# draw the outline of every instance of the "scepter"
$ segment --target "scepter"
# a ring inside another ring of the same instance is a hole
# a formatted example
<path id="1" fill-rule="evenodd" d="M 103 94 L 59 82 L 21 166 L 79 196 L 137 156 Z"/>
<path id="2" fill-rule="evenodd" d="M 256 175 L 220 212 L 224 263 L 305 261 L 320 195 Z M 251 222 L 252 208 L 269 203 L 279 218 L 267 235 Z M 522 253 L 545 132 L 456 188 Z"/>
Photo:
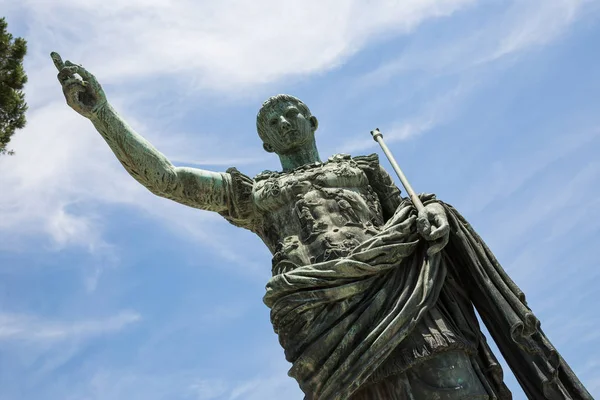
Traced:
<path id="1" fill-rule="evenodd" d="M 389 149 L 383 140 L 383 135 L 377 127 L 376 129 L 370 132 L 374 140 L 380 145 L 382 149 L 389 161 L 409 196 L 413 204 L 419 213 L 425 209 L 423 204 L 413 189 L 391 153 Z"/>

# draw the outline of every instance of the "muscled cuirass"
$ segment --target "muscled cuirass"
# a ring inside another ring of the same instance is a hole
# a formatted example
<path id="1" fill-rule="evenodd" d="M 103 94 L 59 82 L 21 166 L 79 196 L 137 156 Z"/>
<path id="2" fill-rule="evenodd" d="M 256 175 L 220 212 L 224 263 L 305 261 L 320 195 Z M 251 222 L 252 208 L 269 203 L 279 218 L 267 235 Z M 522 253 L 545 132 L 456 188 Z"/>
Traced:
<path id="1" fill-rule="evenodd" d="M 354 157 L 336 154 L 326 162 L 307 165 L 285 173 L 266 171 L 252 179 L 233 169 L 227 170 L 231 177 L 231 205 L 228 212 L 222 214 L 227 220 L 236 225 L 253 231 L 264 241 L 273 255 L 272 272 L 274 276 L 288 272 L 301 266 L 312 265 L 347 256 L 361 244 L 384 230 L 384 225 L 393 215 L 402 199 L 399 191 L 389 176 L 380 166 L 376 155 Z M 475 347 L 473 340 L 464 337 L 454 326 L 444 307 L 434 305 L 422 316 L 413 330 L 374 372 L 369 379 L 369 383 L 379 382 L 389 376 L 400 373 L 437 353 L 453 350 L 472 352 Z"/>
<path id="2" fill-rule="evenodd" d="M 334 156 L 325 163 L 310 164 L 287 173 L 265 172 L 256 177 L 252 193 L 252 199 L 257 211 L 261 216 L 259 234 L 273 254 L 273 266 L 285 258 L 298 266 L 311 264 L 345 256 L 360 243 L 378 233 L 384 221 L 379 198 L 373 190 L 365 173 L 350 156 Z M 273 271 L 277 273 L 285 271 Z"/>

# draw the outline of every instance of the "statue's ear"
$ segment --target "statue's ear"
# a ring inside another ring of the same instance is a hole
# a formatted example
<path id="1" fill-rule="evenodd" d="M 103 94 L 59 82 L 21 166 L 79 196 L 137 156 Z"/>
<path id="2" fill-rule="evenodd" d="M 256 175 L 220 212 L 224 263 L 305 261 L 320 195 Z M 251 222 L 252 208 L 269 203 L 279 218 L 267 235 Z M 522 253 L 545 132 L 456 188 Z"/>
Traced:
<path id="1" fill-rule="evenodd" d="M 310 120 L 311 126 L 314 132 L 315 131 L 316 131 L 318 127 L 318 121 L 316 117 L 315 116 L 311 116 L 309 120 Z"/>
<path id="2" fill-rule="evenodd" d="M 271 153 L 273 153 L 275 151 L 271 145 L 267 143 L 263 143 L 263 149 L 268 152 Z"/>

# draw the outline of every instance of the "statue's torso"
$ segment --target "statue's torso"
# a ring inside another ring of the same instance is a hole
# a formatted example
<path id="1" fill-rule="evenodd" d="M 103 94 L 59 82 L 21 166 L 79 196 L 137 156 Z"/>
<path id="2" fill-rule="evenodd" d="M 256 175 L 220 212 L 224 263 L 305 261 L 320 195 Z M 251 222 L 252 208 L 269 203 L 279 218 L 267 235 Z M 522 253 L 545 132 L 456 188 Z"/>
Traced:
<path id="1" fill-rule="evenodd" d="M 323 164 L 306 166 L 288 173 L 264 173 L 257 177 L 253 190 L 252 197 L 256 210 L 261 216 L 261 237 L 274 255 L 274 262 L 287 259 L 298 265 L 305 265 L 336 258 L 342 257 L 366 239 L 378 233 L 384 222 L 380 203 L 377 195 L 370 186 L 366 175 L 356 162 L 348 157 L 338 156 Z"/>
<path id="2" fill-rule="evenodd" d="M 328 162 L 304 166 L 289 172 L 265 172 L 252 179 L 242 175 L 236 170 L 230 171 L 234 184 L 232 192 L 240 195 L 231 202 L 238 207 L 226 216 L 230 222 L 251 230 L 261 237 L 273 255 L 273 274 L 278 275 L 298 266 L 314 264 L 344 257 L 361 243 L 382 231 L 386 219 L 390 217 L 401 200 L 399 192 L 387 174 L 381 170 L 376 157 L 353 158 L 343 155 L 330 157 Z M 444 308 L 435 305 L 423 316 L 413 331 L 382 364 L 372 375 L 369 382 L 375 384 L 389 376 L 398 374 L 439 352 L 454 350 L 471 351 L 475 346 L 454 329 Z M 379 386 L 375 385 L 373 390 L 378 390 Z"/>

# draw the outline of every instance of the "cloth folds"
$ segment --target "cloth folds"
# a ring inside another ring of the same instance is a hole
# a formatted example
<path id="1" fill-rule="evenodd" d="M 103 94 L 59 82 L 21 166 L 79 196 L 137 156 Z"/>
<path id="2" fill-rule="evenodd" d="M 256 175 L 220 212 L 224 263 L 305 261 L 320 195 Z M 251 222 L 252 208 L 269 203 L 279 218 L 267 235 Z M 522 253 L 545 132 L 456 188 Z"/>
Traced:
<path id="1" fill-rule="evenodd" d="M 409 201 L 404 200 L 380 233 L 357 246 L 347 257 L 299 267 L 283 259 L 275 270 L 286 272 L 273 276 L 267 285 L 264 301 L 271 310 L 271 320 L 288 360 L 293 365 L 288 374 L 296 379 L 308 400 L 345 400 L 369 381 L 373 374 L 408 335 L 430 307 L 457 291 L 466 299 L 462 304 L 452 301 L 469 320 L 465 324 L 479 336 L 478 354 L 475 361 L 478 374 L 490 392 L 490 398 L 511 399 L 510 393 L 502 381 L 501 369 L 480 331 L 472 309 L 475 306 L 528 397 L 532 399 L 593 399 L 541 331 L 538 320 L 527 306 L 522 292 L 507 275 L 488 248 L 460 214 L 452 207 L 443 203 L 451 228 L 451 240 L 442 252 L 430 257 L 426 255 L 427 243 L 418 236 L 415 225 L 416 212 Z M 436 201 L 434 195 L 421 195 L 425 204 Z"/>
<path id="2" fill-rule="evenodd" d="M 485 243 L 462 216 L 450 205 L 444 204 L 451 228 L 450 242 L 444 251 L 448 258 L 452 273 L 460 276 L 468 292 L 469 297 L 525 393 L 529 399 L 574 400 L 593 400 L 591 396 L 568 365 L 541 330 L 539 321 L 527 305 L 525 295 L 507 274 Z"/>

